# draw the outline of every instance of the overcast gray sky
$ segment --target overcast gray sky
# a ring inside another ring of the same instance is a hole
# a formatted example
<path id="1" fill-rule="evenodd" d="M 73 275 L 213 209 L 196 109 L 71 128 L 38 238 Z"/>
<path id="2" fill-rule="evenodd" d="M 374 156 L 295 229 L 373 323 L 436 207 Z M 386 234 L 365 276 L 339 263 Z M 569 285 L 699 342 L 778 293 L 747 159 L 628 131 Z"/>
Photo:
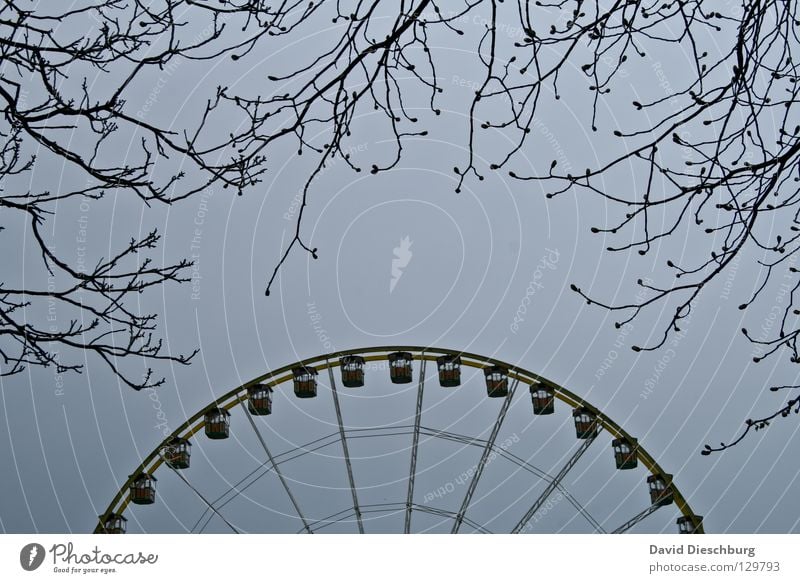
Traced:
<path id="1" fill-rule="evenodd" d="M 408 142 L 399 167 L 383 175 L 355 174 L 338 160 L 314 184 L 303 228 L 304 238 L 320 251 L 316 262 L 299 252 L 291 255 L 270 298 L 262 295 L 266 281 L 295 227 L 296 196 L 312 161 L 289 144 L 274 150 L 266 182 L 238 197 L 227 191 L 209 192 L 172 206 L 144 209 L 138 200 L 117 198 L 59 209 L 51 224 L 53 242 L 68 255 L 83 224 L 93 253 L 107 255 L 110 246 L 157 225 L 164 235 L 157 262 L 188 256 L 197 262 L 193 284 L 167 287 L 141 297 L 142 310 L 155 310 L 171 352 L 201 351 L 191 367 L 160 368 L 168 382 L 156 392 L 135 393 L 121 386 L 102 363 L 89 357 L 84 374 L 55 379 L 53 370 L 36 369 L 0 381 L 0 529 L 6 532 L 87 532 L 129 474 L 164 435 L 218 395 L 273 368 L 325 352 L 377 345 L 429 345 L 490 355 L 541 374 L 583 396 L 630 432 L 669 471 L 710 532 L 797 532 L 797 509 L 798 465 L 788 462 L 798 440 L 795 420 L 780 422 L 722 455 L 700 457 L 702 445 L 732 438 L 746 418 L 776 409 L 780 400 L 765 389 L 791 380 L 794 373 L 784 358 L 753 365 L 753 347 L 738 334 L 743 324 L 759 329 L 782 299 L 771 290 L 765 311 L 743 315 L 734 308 L 752 294 L 757 273 L 744 258 L 702 295 L 684 336 L 657 352 L 636 354 L 628 348 L 661 332 L 655 313 L 637 320 L 621 334 L 609 313 L 587 304 L 568 289 L 572 282 L 604 299 L 633 300 L 636 277 L 662 277 L 667 257 L 706 255 L 710 242 L 681 232 L 646 257 L 603 252 L 609 241 L 588 231 L 620 212 L 581 192 L 546 201 L 538 184 L 511 180 L 505 173 L 488 173 L 485 181 L 470 180 L 457 195 L 452 167 L 465 162 L 466 105 L 481 73 L 468 49 L 481 24 L 468 21 L 466 40 L 447 35 L 434 38 L 443 88 L 441 116 L 424 115 L 425 94 L 409 96 L 431 135 Z M 159 81 L 156 76 L 131 89 L 126 107 L 135 112 L 151 100 L 147 115 L 179 120 L 192 115 L 218 82 L 252 94 L 269 89 L 264 74 L 304 64 L 313 45 L 330 39 L 335 30 L 308 31 L 293 45 L 279 42 L 247 63 L 185 64 Z M 587 134 L 588 112 L 582 81 L 566 78 L 561 103 L 546 106 L 514 168 L 545 170 L 554 157 L 578 168 L 620 146 L 608 139 L 615 121 L 606 117 L 598 134 Z M 647 506 L 646 471 L 615 472 L 609 438 L 601 436 L 564 484 L 604 527 L 612 528 Z M 569 408 L 561 404 L 552 418 L 533 418 L 527 387 L 520 387 L 497 442 L 541 469 L 554 473 L 577 446 Z M 233 438 L 219 443 L 197 436 L 188 480 L 212 500 L 263 462 L 263 453 L 240 410 L 233 414 Z M 486 438 L 501 403 L 486 398 L 482 375 L 467 370 L 461 389 L 441 390 L 429 366 L 422 422 L 428 426 Z M 404 502 L 411 436 L 352 440 L 350 447 L 363 504 Z M 261 426 L 274 454 L 337 431 L 332 402 L 324 374 L 318 399 L 297 401 L 286 384 L 275 395 L 274 414 Z M 336 444 L 283 466 L 306 514 L 318 519 L 350 505 L 341 451 Z M 497 459 L 486 469 L 469 516 L 491 530 L 508 530 L 544 485 L 507 462 Z M 354 428 L 413 423 L 416 384 L 391 385 L 386 370 L 369 370 L 365 389 L 341 390 L 345 424 Z M 443 488 L 451 491 L 429 503 L 452 510 L 459 507 L 465 487 L 456 479 L 478 461 L 480 449 L 426 438 L 421 445 L 417 502 Z M 183 531 L 202 523 L 204 506 L 174 475 L 160 471 L 157 505 L 128 509 L 130 531 Z M 275 476 L 266 475 L 223 511 L 241 530 L 291 532 L 301 527 Z M 386 137 L 370 115 L 357 120 L 349 151 L 365 168 L 386 153 Z M 680 61 L 664 59 L 632 65 L 628 92 L 657 92 L 664 75 L 680 75 Z M 2 273 L 41 277 L 40 263 L 29 247 L 21 254 L 11 226 L 3 238 Z M 537 521 L 533 531 L 580 532 L 589 527 L 568 502 L 556 501 Z M 40 162 L 34 182 L 69 181 L 71 170 L 52 160 Z M 641 523 L 640 531 L 676 532 L 674 506 Z M 402 515 L 375 515 L 365 525 L 369 533 L 402 530 Z M 414 513 L 414 530 L 450 531 L 449 520 Z M 394 249 L 409 239 L 410 259 L 391 289 Z M 495 135 L 477 151 L 485 170 L 505 138 Z M 636 188 L 636 175 L 618 184 L 619 189 Z M 329 530 L 355 532 L 352 520 Z M 206 529 L 224 531 L 225 525 L 213 518 Z"/>

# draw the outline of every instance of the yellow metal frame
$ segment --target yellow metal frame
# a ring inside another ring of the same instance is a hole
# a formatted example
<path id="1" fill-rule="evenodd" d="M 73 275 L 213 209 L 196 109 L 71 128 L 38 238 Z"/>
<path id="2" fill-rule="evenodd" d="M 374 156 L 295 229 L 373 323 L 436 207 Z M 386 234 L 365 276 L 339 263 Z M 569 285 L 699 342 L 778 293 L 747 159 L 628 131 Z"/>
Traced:
<path id="1" fill-rule="evenodd" d="M 544 377 L 517 366 L 495 359 L 472 353 L 431 347 L 409 346 L 385 346 L 354 349 L 324 354 L 290 364 L 264 374 L 230 391 L 200 410 L 164 439 L 143 461 L 130 476 L 136 476 L 143 472 L 153 475 L 163 462 L 160 452 L 175 437 L 190 438 L 204 428 L 204 415 L 207 410 L 218 407 L 230 410 L 247 398 L 247 388 L 256 384 L 265 383 L 274 388 L 293 379 L 292 369 L 303 366 L 314 366 L 318 372 L 333 367 L 339 367 L 341 356 L 354 355 L 363 356 L 365 363 L 388 360 L 388 354 L 395 352 L 411 352 L 413 360 L 434 360 L 443 355 L 457 355 L 461 357 L 461 365 L 481 369 L 487 366 L 498 365 L 508 370 L 508 377 L 526 384 L 537 382 L 553 389 L 556 398 L 574 408 L 583 407 L 595 414 L 598 423 L 614 437 L 635 440 L 625 430 L 594 406 L 560 385 Z M 129 478 L 122 486 L 98 522 L 95 533 L 103 533 L 104 518 L 112 513 L 122 515 L 130 502 L 129 491 L 132 478 Z M 653 474 L 664 476 L 668 475 L 639 442 L 635 449 L 637 459 Z M 674 503 L 684 516 L 696 517 L 688 503 L 672 481 L 668 483 L 672 487 Z M 704 533 L 701 521 L 698 534 Z"/>

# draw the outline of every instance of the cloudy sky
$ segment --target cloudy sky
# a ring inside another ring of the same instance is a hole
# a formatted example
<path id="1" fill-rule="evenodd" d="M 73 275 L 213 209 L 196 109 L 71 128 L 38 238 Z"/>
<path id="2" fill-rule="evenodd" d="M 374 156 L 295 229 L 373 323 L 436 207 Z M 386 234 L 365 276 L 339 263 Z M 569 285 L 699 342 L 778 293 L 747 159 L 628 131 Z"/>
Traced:
<path id="1" fill-rule="evenodd" d="M 58 378 L 52 370 L 33 369 L 0 381 L 0 528 L 5 532 L 88 532 L 134 467 L 173 429 L 220 394 L 274 368 L 326 352 L 381 345 L 437 346 L 492 356 L 548 377 L 588 400 L 631 433 L 669 473 L 710 532 L 795 532 L 800 529 L 795 506 L 799 470 L 788 460 L 798 441 L 796 422 L 782 421 L 722 455 L 700 457 L 702 445 L 731 439 L 747 418 L 772 411 L 781 403 L 766 388 L 795 378 L 785 358 L 753 364 L 753 347 L 740 336 L 739 328 L 770 326 L 771 308 L 786 300 L 772 289 L 759 312 L 742 314 L 735 307 L 751 296 L 758 274 L 746 256 L 703 293 L 684 334 L 657 352 L 633 353 L 630 344 L 646 344 L 662 331 L 657 309 L 620 331 L 607 311 L 588 305 L 568 288 L 573 283 L 611 302 L 636 299 L 638 276 L 666 283 L 665 260 L 706 256 L 711 241 L 682 231 L 646 256 L 603 251 L 610 241 L 589 229 L 611 223 L 620 210 L 578 191 L 547 201 L 540 185 L 489 172 L 484 181 L 469 180 L 458 194 L 452 169 L 466 160 L 466 107 L 481 73 L 468 48 L 483 24 L 469 20 L 464 40 L 446 34 L 431 40 L 440 60 L 441 116 L 425 114 L 426 95 L 409 96 L 430 134 L 407 142 L 400 165 L 384 174 L 354 173 L 338 160 L 315 180 L 302 227 L 305 240 L 319 249 L 319 260 L 294 252 L 282 269 L 271 297 L 262 294 L 268 277 L 294 232 L 299 191 L 312 161 L 288 143 L 273 150 L 267 180 L 239 197 L 225 190 L 209 191 L 170 207 L 143 208 L 139 201 L 120 197 L 59 208 L 49 225 L 53 243 L 67 256 L 76 254 L 78 230 L 85 230 L 91 252 L 102 257 L 114 245 L 156 226 L 165 235 L 153 257 L 159 263 L 187 256 L 196 262 L 192 284 L 166 286 L 140 298 L 142 310 L 158 311 L 163 335 L 171 352 L 201 351 L 191 366 L 158 369 L 168 380 L 159 390 L 136 393 L 122 386 L 100 361 L 87 356 L 85 373 Z M 265 456 L 245 417 L 237 409 L 232 418 L 232 439 L 215 443 L 197 435 L 188 480 L 209 499 L 224 498 L 223 514 L 242 531 L 294 532 L 302 528 L 275 474 L 259 472 Z M 314 44 L 331 40 L 335 27 L 304 31 L 293 43 L 274 43 L 246 63 L 187 63 L 169 74 L 154 75 L 131 89 L 126 107 L 164 121 L 191 115 L 219 82 L 251 94 L 284 90 L 266 83 L 266 73 L 287 71 L 306 62 Z M 576 96 L 586 88 L 576 75 L 561 91 L 572 98 L 545 106 L 513 168 L 544 171 L 554 158 L 579 169 L 619 147 L 609 136 L 622 120 L 606 115 L 597 134 L 588 133 L 588 101 Z M 645 469 L 615 472 L 609 436 L 601 435 L 563 484 L 602 526 L 610 530 L 648 505 Z M 519 388 L 497 441 L 542 471 L 555 473 L 577 446 L 569 408 L 562 404 L 551 418 L 533 418 L 526 386 Z M 362 505 L 404 503 L 411 439 L 407 429 L 348 441 Z M 501 401 L 487 399 L 481 372 L 466 370 L 462 388 L 441 390 L 429 366 L 423 409 L 424 426 L 487 438 Z M 326 447 L 281 465 L 306 516 L 319 520 L 351 506 L 341 447 L 334 441 Z M 274 455 L 338 431 L 326 374 L 320 376 L 320 396 L 298 401 L 285 384 L 275 393 L 274 414 L 258 423 Z M 487 466 L 468 516 L 491 531 L 508 531 L 544 486 L 542 480 L 499 458 Z M 340 389 L 345 426 L 355 429 L 413 425 L 417 384 L 391 385 L 385 368 L 373 367 L 362 390 Z M 480 459 L 478 447 L 423 437 L 420 448 L 416 502 L 457 510 L 466 487 L 462 476 Z M 128 509 L 129 531 L 227 531 L 176 475 L 160 470 L 157 505 Z M 592 527 L 563 496 L 554 495 L 548 509 L 534 520 L 533 532 L 582 532 Z M 354 159 L 366 167 L 386 154 L 386 136 L 366 111 L 347 145 Z M 41 265 L 27 241 L 4 234 L 0 264 L 9 277 L 41 278 Z M 632 64 L 625 91 L 658 92 L 665 76 L 679 79 L 681 62 L 664 59 Z M 403 516 L 394 509 L 365 517 L 367 533 L 402 530 Z M 675 532 L 675 507 L 661 510 L 637 527 L 642 532 Z M 53 160 L 39 162 L 33 181 L 68 180 L 70 170 Z M 450 519 L 415 512 L 413 530 L 450 531 Z M 486 169 L 506 138 L 496 134 L 477 150 L 478 162 Z M 353 520 L 328 527 L 331 532 L 355 532 Z M 248 488 L 228 503 L 225 493 L 248 483 Z M 614 185 L 623 190 L 637 187 L 633 176 Z M 392 265 L 403 254 L 399 277 Z M 519 33 L 505 29 L 509 42 Z"/>

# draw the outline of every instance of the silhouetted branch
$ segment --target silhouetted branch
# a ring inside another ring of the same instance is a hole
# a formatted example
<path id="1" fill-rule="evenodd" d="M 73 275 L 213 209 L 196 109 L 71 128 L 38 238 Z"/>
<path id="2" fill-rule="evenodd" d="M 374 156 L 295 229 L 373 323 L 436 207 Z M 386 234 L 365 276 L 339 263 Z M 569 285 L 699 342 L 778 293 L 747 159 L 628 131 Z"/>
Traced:
<path id="1" fill-rule="evenodd" d="M 722 442 L 717 448 L 706 444 L 701 452 L 702 455 L 709 455 L 714 452 L 719 452 L 734 446 L 741 442 L 749 433 L 752 430 L 756 432 L 760 430 L 764 429 L 770 425 L 770 421 L 778 417 L 785 418 L 792 414 L 800 414 L 800 395 L 791 399 L 782 407 L 768 416 L 757 419 L 747 419 L 745 423 L 745 428 L 734 440 L 729 443 Z M 800 388 L 798 385 L 770 387 L 771 392 L 789 388 L 793 389 Z"/>
<path id="2" fill-rule="evenodd" d="M 265 169 L 263 156 L 239 157 L 231 137 L 217 140 L 212 129 L 223 89 L 214 90 L 194 129 L 175 130 L 132 110 L 125 97 L 165 73 L 171 74 L 185 61 L 237 56 L 251 49 L 264 36 L 282 31 L 295 6 L 272 10 L 257 3 L 118 0 L 94 0 L 76 8 L 58 3 L 5 2 L 0 8 L 0 220 L 0 236 L 6 236 L 8 224 L 27 230 L 25 240 L 33 240 L 46 283 L 31 284 L 34 255 L 22 254 L 22 274 L 6 269 L 0 282 L 0 376 L 18 375 L 29 366 L 54 367 L 56 374 L 82 371 L 84 366 L 72 360 L 81 352 L 97 354 L 126 385 L 137 390 L 163 384 L 149 365 L 158 360 L 187 365 L 196 353 L 166 354 L 157 333 L 157 314 L 141 313 L 130 304 L 136 296 L 168 282 L 185 283 L 192 263 L 184 259 L 172 264 L 155 264 L 147 255 L 161 242 L 157 230 L 133 239 L 110 256 L 88 263 L 92 254 L 81 245 L 77 262 L 49 243 L 45 228 L 55 211 L 113 196 L 136 196 L 146 204 L 171 204 L 219 184 L 240 192 L 257 183 Z M 34 171 L 56 164 L 80 174 L 83 187 L 56 186 L 56 190 L 30 191 Z M 226 21 L 237 18 L 251 25 L 250 35 L 225 35 Z M 141 375 L 131 373 L 121 362 L 140 360 L 146 367 Z M 130 145 L 123 160 L 119 162 L 119 140 Z M 7 240 L 3 242 L 4 253 L 16 245 Z M 173 158 L 181 164 L 174 172 L 169 170 Z"/>
<path id="3" fill-rule="evenodd" d="M 297 247 L 316 258 L 319 250 L 303 235 L 302 222 L 317 178 L 337 158 L 355 172 L 378 173 L 398 168 L 408 139 L 427 135 L 422 118 L 441 114 L 443 40 L 463 42 L 475 61 L 474 93 L 468 95 L 465 162 L 454 168 L 457 192 L 469 180 L 483 180 L 489 171 L 505 171 L 514 179 L 544 184 L 549 199 L 569 194 L 594 196 L 616 210 L 609 224 L 592 227 L 592 232 L 612 240 L 607 251 L 649 255 L 673 235 L 689 236 L 703 255 L 668 259 L 665 277 L 637 281 L 648 292 L 632 302 L 608 303 L 575 285 L 572 289 L 588 302 L 620 314 L 618 328 L 649 311 L 666 312 L 655 341 L 632 349 L 646 352 L 663 346 L 687 321 L 702 294 L 741 258 L 753 257 L 762 274 L 755 293 L 739 307 L 758 310 L 777 282 L 789 301 L 776 334 L 746 335 L 759 351 L 756 362 L 787 348 L 797 364 L 798 309 L 794 294 L 800 282 L 794 264 L 800 244 L 800 139 L 797 4 L 780 0 L 757 0 L 725 5 L 707 0 L 586 2 L 582 0 L 527 1 L 471 0 L 403 0 L 399 2 L 315 0 L 267 4 L 264 0 L 97 0 L 81 8 L 26 8 L 23 2 L 8 2 L 0 9 L 1 105 L 5 122 L 1 155 L 3 176 L 25 176 L 44 154 L 66 162 L 86 176 L 86 187 L 55 192 L 29 192 L 3 187 L 0 210 L 26 215 L 48 272 L 66 277 L 60 300 L 93 314 L 99 324 L 65 329 L 63 342 L 102 331 L 126 338 L 130 353 L 153 357 L 161 345 L 150 337 L 155 322 L 125 309 L 126 295 L 169 281 L 181 282 L 187 262 L 165 267 L 121 265 L 158 242 L 155 232 L 87 273 L 79 272 L 36 236 L 54 204 L 79 197 L 100 199 L 108 192 L 140 198 L 145 204 L 170 204 L 219 185 L 241 194 L 258 186 L 279 143 L 313 159 L 308 172 L 296 185 L 301 198 L 294 232 L 265 285 L 267 295 L 280 270 Z M 264 81 L 208 90 L 194 124 L 166 125 L 131 111 L 125 99 L 146 76 L 183 62 L 257 59 L 271 44 L 295 37 L 312 38 L 298 59 L 272 66 Z M 518 154 L 537 149 L 539 124 L 566 100 L 602 145 L 591 162 L 576 169 L 558 160 L 531 167 Z M 18 359 L 3 353 L 9 374 L 32 362 L 47 363 L 43 331 L 28 330 L 19 315 L 39 296 L 0 289 L 5 296 L 3 333 L 18 342 Z M 380 160 L 358 161 L 349 155 L 346 142 L 360 129 L 355 120 L 370 113 L 370 130 L 388 138 Z M 686 59 L 677 77 L 664 80 L 654 95 L 652 79 L 636 74 L 662 66 L 650 57 Z M 123 164 L 108 155 L 109 145 L 122 134 L 133 147 Z M 492 146 L 488 168 L 483 168 L 481 146 L 496 134 L 512 141 L 505 150 Z M 92 348 L 112 365 L 118 356 L 102 342 Z M 110 80 L 101 90 L 87 79 L 100 73 Z M 632 88 L 637 98 L 614 97 Z M 64 129 L 82 139 L 63 140 Z M 172 158 L 183 161 L 170 172 Z M 576 94 L 583 85 L 588 99 Z"/>
<path id="4" fill-rule="evenodd" d="M 755 294 L 739 307 L 743 310 L 757 304 L 779 277 L 791 278 L 791 306 L 786 308 L 777 337 L 749 338 L 764 353 L 755 357 L 756 362 L 786 347 L 791 351 L 791 362 L 798 362 L 796 343 L 799 332 L 793 294 L 800 282 L 792 265 L 800 244 L 799 210 L 800 142 L 797 5 L 779 0 L 760 0 L 725 6 L 702 0 L 651 2 L 633 0 L 591 4 L 580 0 L 505 3 L 489 0 L 401 2 L 389 26 L 382 25 L 377 2 L 361 2 L 349 15 L 335 12 L 333 22 L 344 22 L 343 31 L 304 66 L 269 78 L 290 85 L 293 89 L 272 99 L 235 100 L 256 123 L 255 153 L 283 135 L 294 134 L 300 153 L 311 149 L 320 161 L 304 186 L 295 235 L 270 277 L 267 292 L 295 244 L 317 257 L 317 249 L 302 240 L 300 227 L 312 180 L 331 157 L 342 156 L 356 173 L 362 168 L 349 160 L 341 146 L 360 105 L 385 115 L 387 133 L 395 139 L 395 155 L 387 164 L 371 166 L 373 174 L 395 168 L 403 152 L 403 137 L 426 133 L 402 131 L 419 120 L 404 107 L 413 85 L 431 92 L 430 111 L 438 116 L 437 95 L 443 91 L 437 73 L 437 55 L 429 41 L 434 31 L 468 37 L 479 73 L 469 105 L 466 164 L 455 168 L 458 193 L 467 179 L 484 180 L 486 171 L 477 162 L 482 136 L 500 132 L 514 142 L 506 151 L 493 150 L 489 171 L 505 170 L 515 179 L 546 184 L 549 198 L 583 191 L 623 210 L 617 221 L 591 229 L 603 237 L 625 236 L 622 244 L 608 246 L 608 251 L 649 255 L 662 241 L 678 233 L 707 238 L 705 256 L 668 260 L 665 283 L 637 284 L 649 292 L 633 303 L 605 303 L 576 285 L 571 288 L 589 303 L 620 313 L 619 328 L 653 308 L 668 314 L 654 343 L 631 346 L 636 351 L 658 350 L 686 323 L 703 292 L 744 255 L 757 254 L 763 278 Z M 573 112 L 583 103 L 574 95 L 574 85 L 584 83 L 591 98 L 584 121 L 598 136 L 607 130 L 621 145 L 619 154 L 604 145 L 594 164 L 576 172 L 554 160 L 544 172 L 528 174 L 512 169 L 525 145 L 537 138 L 534 131 L 546 105 L 563 99 L 561 87 L 569 79 Z M 620 80 L 652 60 L 649 53 L 687 58 L 680 77 L 663 82 L 664 95 L 625 102 L 612 98 Z M 305 138 L 314 125 L 326 126 L 324 145 L 311 144 Z M 521 35 L 515 42 L 499 32 L 511 21 Z M 464 35 L 464 27 L 482 21 L 477 34 Z M 611 120 L 619 120 L 628 127 L 605 127 Z M 282 122 L 279 128 L 267 124 L 278 117 Z M 366 31 L 379 27 L 382 33 L 371 35 Z"/>

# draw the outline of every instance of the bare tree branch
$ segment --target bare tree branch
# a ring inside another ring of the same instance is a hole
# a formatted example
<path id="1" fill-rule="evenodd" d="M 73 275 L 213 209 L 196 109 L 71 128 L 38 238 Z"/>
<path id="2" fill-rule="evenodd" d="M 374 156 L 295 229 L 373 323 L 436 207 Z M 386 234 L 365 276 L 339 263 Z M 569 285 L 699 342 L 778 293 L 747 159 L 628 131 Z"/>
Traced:
<path id="1" fill-rule="evenodd" d="M 474 57 L 478 76 L 467 104 L 466 160 L 454 169 L 458 192 L 468 180 L 483 180 L 489 171 L 503 171 L 518 181 L 543 184 L 549 197 L 590 195 L 616 209 L 609 224 L 592 227 L 593 232 L 612 241 L 608 252 L 650 254 L 678 232 L 708 249 L 700 256 L 668 259 L 662 277 L 636 281 L 649 292 L 633 302 L 611 303 L 576 285 L 571 288 L 586 301 L 619 314 L 618 327 L 667 306 L 656 340 L 634 351 L 655 351 L 681 330 L 703 293 L 740 259 L 751 259 L 762 275 L 755 293 L 739 307 L 757 314 L 768 290 L 781 283 L 790 299 L 774 337 L 742 333 L 757 348 L 756 362 L 787 350 L 790 362 L 800 363 L 796 260 L 800 243 L 800 137 L 797 4 L 783 0 L 756 0 L 722 5 L 708 0 L 513 1 L 487 0 L 401 0 L 397 2 L 319 0 L 271 3 L 260 0 L 96 0 L 81 8 L 24 9 L 21 1 L 0 6 L 0 103 L 4 119 L 0 173 L 12 183 L 34 169 L 34 149 L 67 162 L 86 176 L 86 188 L 49 192 L 1 191 L 0 211 L 24 217 L 40 248 L 43 267 L 66 282 L 54 296 L 1 283 L 4 374 L 15 374 L 30 364 L 74 365 L 59 362 L 44 348 L 49 341 L 94 351 L 114 368 L 122 355 L 187 360 L 192 357 L 160 357 L 161 343 L 152 336 L 156 316 L 139 316 L 124 306 L 127 295 L 164 283 L 185 281 L 186 261 L 166 267 L 137 262 L 139 253 L 159 243 L 155 231 L 83 273 L 46 245 L 40 233 L 54 203 L 85 197 L 136 196 L 146 204 L 170 204 L 219 185 L 241 194 L 256 190 L 278 145 L 288 143 L 299 154 L 313 157 L 309 172 L 297 185 L 301 197 L 294 235 L 267 279 L 266 294 L 297 247 L 316 258 L 319 250 L 302 234 L 303 215 L 321 172 L 338 157 L 354 172 L 386 173 L 398 166 L 409 138 L 428 135 L 423 122 L 441 114 L 442 70 L 441 40 L 457 38 Z M 324 23 L 331 29 L 305 51 L 307 62 L 287 61 L 260 83 L 210 90 L 194 125 L 175 128 L 132 113 L 125 99 L 142 78 L 180 62 L 251 59 L 271 42 L 318 31 Z M 582 85 L 589 90 L 583 121 L 603 145 L 597 159 L 578 172 L 556 160 L 531 169 L 518 154 L 537 147 L 537 121 L 567 100 L 582 105 L 574 90 Z M 52 297 L 92 317 L 53 333 L 26 325 L 23 312 L 34 302 Z M 351 158 L 346 143 L 359 129 L 354 120 L 370 112 L 370 130 L 389 137 L 389 154 L 370 162 Z M 637 72 L 653 63 L 652 55 L 679 56 L 689 64 L 656 95 L 636 85 Z M 137 149 L 121 164 L 109 160 L 110 144 L 123 132 L 137 136 Z M 512 140 L 505 152 L 492 146 L 487 169 L 478 154 L 495 134 Z M 114 79 L 99 91 L 86 81 L 90 74 Z M 238 120 L 226 135 L 211 131 L 218 120 Z M 85 22 L 88 16 L 97 24 L 88 34 L 68 21 Z M 167 173 L 171 156 L 183 160 L 182 168 Z M 627 101 L 626 86 L 648 97 Z M 747 423 L 746 432 L 775 416 Z M 64 128 L 82 139 L 63 140 Z M 417 106 L 421 94 L 430 117 Z"/>

